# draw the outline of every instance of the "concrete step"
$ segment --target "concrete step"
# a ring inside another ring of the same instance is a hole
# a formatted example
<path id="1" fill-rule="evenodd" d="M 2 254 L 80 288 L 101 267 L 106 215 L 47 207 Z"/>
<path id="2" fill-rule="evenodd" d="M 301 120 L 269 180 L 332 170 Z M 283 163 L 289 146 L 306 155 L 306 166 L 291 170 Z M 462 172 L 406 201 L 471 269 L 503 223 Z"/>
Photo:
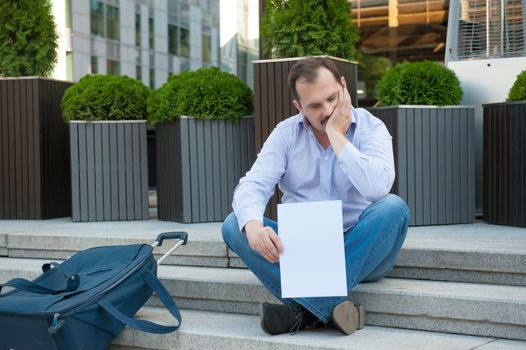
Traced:
<path id="1" fill-rule="evenodd" d="M 526 286 L 526 229 L 493 225 L 482 222 L 478 222 L 474 224 L 415 227 L 409 227 L 408 235 L 394 269 L 390 277 L 431 280 Z M 230 266 L 244 268 L 245 266 L 234 252 L 229 250 Z"/>
<path id="2" fill-rule="evenodd" d="M 287 334 L 276 336 L 268 336 L 259 328 L 259 320 L 257 316 L 182 310 L 182 324 L 177 332 L 164 335 L 145 333 L 127 328 L 117 337 L 109 349 L 114 350 L 149 349 L 177 350 L 198 349 L 230 350 L 234 349 L 271 350 L 334 350 L 338 349 L 361 350 L 405 350 L 409 349 L 434 350 L 440 349 L 457 350 L 505 350 L 520 350 L 526 346 L 526 342 L 483 337 L 450 334 L 369 326 L 348 336 L 344 336 L 339 332 L 331 328 L 306 330 L 293 335 Z M 158 308 L 145 307 L 139 311 L 138 317 L 155 321 L 162 324 L 172 325 L 176 323 L 168 312 Z"/>
<path id="3" fill-rule="evenodd" d="M 416 227 L 409 228 L 408 236 L 391 277 L 526 286 L 526 229 L 491 225 L 481 222 L 475 224 Z M 154 220 L 140 221 L 74 223 L 67 218 L 41 221 L 28 221 L 20 220 L 0 221 L 0 256 L 51 259 L 63 259 L 80 250 L 95 246 L 151 242 L 162 231 L 187 231 L 189 235 L 189 244 L 178 249 L 173 256 L 164 261 L 168 264 L 216 267 L 245 267 L 234 253 L 228 250 L 221 237 L 221 223 L 193 224 L 184 224 Z M 163 247 L 155 251 L 165 252 L 167 247 Z"/>
<path id="4" fill-rule="evenodd" d="M 403 328 L 517 339 L 526 340 L 526 287 L 518 286 L 505 286 L 451 282 L 443 282 L 390 278 L 374 283 L 360 284 L 349 295 L 354 302 L 364 305 L 367 311 L 367 324 Z M 259 312 L 258 304 L 262 301 L 276 301 L 274 297 L 264 288 L 251 272 L 244 270 L 189 267 L 160 267 L 159 276 L 181 307 L 191 309 L 254 314 Z"/>
<path id="5" fill-rule="evenodd" d="M 475 224 L 432 226 L 410 228 L 409 233 L 394 270 L 391 276 L 396 277 L 435 280 L 526 286 L 526 229 L 520 228 L 492 225 L 480 221 Z"/>
<path id="6" fill-rule="evenodd" d="M 180 265 L 201 266 L 228 267 L 227 249 L 219 233 L 222 223 L 191 224 L 185 224 L 153 220 L 135 221 L 100 222 L 90 222 L 74 223 L 67 218 L 42 221 L 25 220 L 0 221 L 0 256 L 43 259 L 64 259 L 82 250 L 96 246 L 144 243 L 152 244 L 159 233 L 170 231 L 186 231 L 189 235 L 189 244 L 178 249 L 173 256 L 168 257 L 163 263 Z M 162 247 L 156 248 L 156 255 L 162 254 L 170 248 L 171 241 L 165 241 Z"/>
<path id="7" fill-rule="evenodd" d="M 364 305 L 367 311 L 367 324 L 412 329 L 526 340 L 526 287 L 518 286 L 506 286 L 450 282 L 442 282 L 388 278 L 378 282 L 358 285 L 349 295 L 353 301 Z M 258 304 L 263 301 L 277 301 L 274 297 L 264 288 L 251 272 L 245 269 L 233 269 L 177 266 L 161 266 L 157 274 L 181 308 L 188 309 L 234 313 L 257 314 L 259 310 Z M 30 278 L 37 276 L 43 260 L 0 258 L 0 281 L 4 281 L 16 276 Z M 155 298 L 148 303 L 153 306 L 160 306 Z"/>

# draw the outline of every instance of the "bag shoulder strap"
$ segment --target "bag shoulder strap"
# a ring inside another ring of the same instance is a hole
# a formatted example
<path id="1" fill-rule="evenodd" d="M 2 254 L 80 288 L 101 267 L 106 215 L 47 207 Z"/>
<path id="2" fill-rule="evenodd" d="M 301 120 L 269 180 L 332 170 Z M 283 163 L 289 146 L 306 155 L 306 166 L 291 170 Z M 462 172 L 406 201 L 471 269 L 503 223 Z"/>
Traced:
<path id="1" fill-rule="evenodd" d="M 77 289 L 80 283 L 80 279 L 78 275 L 73 274 L 66 277 L 65 279 L 64 286 L 60 287 L 56 289 L 45 287 L 32 281 L 27 280 L 22 278 L 15 278 L 10 280 L 3 284 L 0 284 L 0 298 L 7 293 L 1 294 L 1 291 L 4 286 L 9 286 L 21 290 L 38 294 L 58 294 L 73 291 Z"/>
<path id="2" fill-rule="evenodd" d="M 142 273 L 143 278 L 157 295 L 161 301 L 171 314 L 179 323 L 175 326 L 165 326 L 149 321 L 132 318 L 124 314 L 119 310 L 110 302 L 106 300 L 100 300 L 97 302 L 100 306 L 114 317 L 129 327 L 142 331 L 153 333 L 161 334 L 173 332 L 179 328 L 181 324 L 181 314 L 176 304 L 165 288 L 157 278 L 149 270 L 143 270 Z"/>

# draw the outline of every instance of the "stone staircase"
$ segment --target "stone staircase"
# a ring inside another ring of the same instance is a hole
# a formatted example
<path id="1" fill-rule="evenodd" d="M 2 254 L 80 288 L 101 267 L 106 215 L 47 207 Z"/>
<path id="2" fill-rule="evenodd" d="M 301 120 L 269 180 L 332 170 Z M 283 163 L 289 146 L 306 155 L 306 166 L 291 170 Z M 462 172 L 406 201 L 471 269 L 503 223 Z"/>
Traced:
<path id="1" fill-rule="evenodd" d="M 182 247 L 159 268 L 158 275 L 182 310 L 183 325 L 177 332 L 167 335 L 154 335 L 127 329 L 114 341 L 113 349 L 283 349 L 526 349 L 526 229 L 495 226 L 480 222 L 470 225 L 458 225 L 411 228 L 396 267 L 390 277 L 379 282 L 360 285 L 351 292 L 351 299 L 366 306 L 368 327 L 346 337 L 333 329 L 309 330 L 294 335 L 268 336 L 259 329 L 259 302 L 276 300 L 243 265 L 237 256 L 228 250 L 221 239 L 220 223 L 187 225 L 153 220 L 132 222 L 72 223 L 68 218 L 43 221 L 0 221 L 0 282 L 16 277 L 34 278 L 40 274 L 40 265 L 51 260 L 64 259 L 78 251 L 94 246 L 152 242 L 159 232 L 186 230 L 189 234 L 189 244 Z M 175 322 L 153 297 L 138 315 L 170 325 Z M 169 248 L 169 243 L 156 251 L 161 253 Z"/>

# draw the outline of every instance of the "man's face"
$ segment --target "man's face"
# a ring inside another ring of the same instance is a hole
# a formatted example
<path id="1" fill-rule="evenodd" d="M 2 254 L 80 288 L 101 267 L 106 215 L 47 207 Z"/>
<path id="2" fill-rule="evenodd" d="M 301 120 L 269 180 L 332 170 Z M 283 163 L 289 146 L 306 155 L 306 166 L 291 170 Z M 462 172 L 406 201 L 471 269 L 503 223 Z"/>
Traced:
<path id="1" fill-rule="evenodd" d="M 312 82 L 308 83 L 303 79 L 300 78 L 296 83 L 296 88 L 299 99 L 293 101 L 294 106 L 303 114 L 315 131 L 325 132 L 325 128 L 328 120 L 332 114 L 338 102 L 338 95 L 342 87 L 329 70 L 323 67 L 318 69 L 318 77 Z"/>

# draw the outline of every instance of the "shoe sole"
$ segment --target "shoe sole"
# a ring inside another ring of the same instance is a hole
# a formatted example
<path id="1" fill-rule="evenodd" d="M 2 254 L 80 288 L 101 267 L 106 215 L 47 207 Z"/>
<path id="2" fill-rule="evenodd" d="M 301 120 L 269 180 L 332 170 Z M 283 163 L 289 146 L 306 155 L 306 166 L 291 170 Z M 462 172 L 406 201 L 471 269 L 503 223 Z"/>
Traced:
<path id="1" fill-rule="evenodd" d="M 349 335 L 353 333 L 358 329 L 360 329 L 361 321 L 359 308 L 354 305 L 351 301 L 347 300 L 337 305 L 334 309 L 332 313 L 332 320 L 335 327 L 345 334 Z M 360 305 L 363 311 L 364 316 L 364 311 L 363 306 Z M 362 326 L 363 329 L 363 323 Z"/>

